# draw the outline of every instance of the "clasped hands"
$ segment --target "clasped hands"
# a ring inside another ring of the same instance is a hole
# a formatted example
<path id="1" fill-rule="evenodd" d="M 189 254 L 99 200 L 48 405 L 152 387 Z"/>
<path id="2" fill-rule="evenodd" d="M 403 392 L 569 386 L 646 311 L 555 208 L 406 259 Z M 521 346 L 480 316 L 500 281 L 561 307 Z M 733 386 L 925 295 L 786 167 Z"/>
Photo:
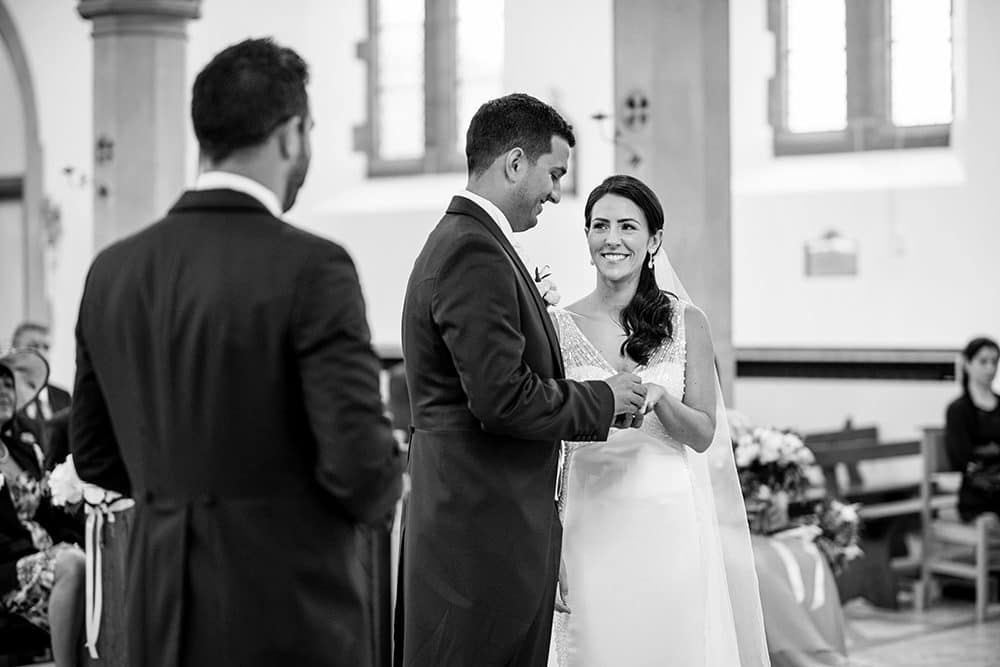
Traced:
<path id="1" fill-rule="evenodd" d="M 611 377 L 606 380 L 613 392 L 615 403 L 615 417 L 611 425 L 616 428 L 640 428 L 645 416 L 664 395 L 664 389 L 659 385 L 652 383 L 643 383 L 640 377 L 630 372 L 621 372 Z"/>

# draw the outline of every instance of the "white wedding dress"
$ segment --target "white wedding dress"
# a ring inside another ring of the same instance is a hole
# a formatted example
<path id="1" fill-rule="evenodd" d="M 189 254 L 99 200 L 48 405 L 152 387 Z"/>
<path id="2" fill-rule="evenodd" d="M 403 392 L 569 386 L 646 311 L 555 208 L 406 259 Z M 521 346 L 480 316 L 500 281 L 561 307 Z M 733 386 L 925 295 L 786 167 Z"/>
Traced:
<path id="1" fill-rule="evenodd" d="M 648 413 L 641 429 L 615 429 L 604 443 L 568 443 L 558 499 L 564 523 L 562 550 L 568 588 L 566 600 L 572 613 L 556 613 L 549 664 L 561 667 L 660 666 L 697 667 L 740 666 L 741 660 L 710 484 L 699 483 L 692 471 L 693 458 L 704 456 L 670 438 L 654 412 Z M 673 338 L 654 352 L 648 363 L 635 371 L 644 381 L 662 385 L 673 397 L 684 397 L 686 350 L 683 301 L 674 300 Z M 582 333 L 569 311 L 554 309 L 568 378 L 579 380 L 604 379 L 616 372 Z M 766 663 L 766 652 L 758 664 Z"/>

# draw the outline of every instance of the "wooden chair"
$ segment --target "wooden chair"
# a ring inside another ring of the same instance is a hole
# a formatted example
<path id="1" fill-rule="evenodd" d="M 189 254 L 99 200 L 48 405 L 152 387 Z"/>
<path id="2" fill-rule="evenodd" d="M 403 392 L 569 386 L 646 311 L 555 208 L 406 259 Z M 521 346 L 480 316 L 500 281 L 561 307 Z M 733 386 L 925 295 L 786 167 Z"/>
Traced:
<path id="1" fill-rule="evenodd" d="M 949 474 L 953 477 L 957 474 L 951 472 L 945 448 L 943 428 L 925 428 L 922 443 L 924 472 L 921 488 L 922 516 L 924 543 L 921 571 L 921 585 L 917 600 L 920 607 L 928 602 L 934 575 L 944 575 L 975 581 L 976 620 L 983 622 L 990 595 L 990 570 L 1000 570 L 1000 526 L 993 515 L 981 516 L 971 523 L 962 522 L 957 514 L 957 495 L 953 492 L 942 493 L 940 488 Z"/>

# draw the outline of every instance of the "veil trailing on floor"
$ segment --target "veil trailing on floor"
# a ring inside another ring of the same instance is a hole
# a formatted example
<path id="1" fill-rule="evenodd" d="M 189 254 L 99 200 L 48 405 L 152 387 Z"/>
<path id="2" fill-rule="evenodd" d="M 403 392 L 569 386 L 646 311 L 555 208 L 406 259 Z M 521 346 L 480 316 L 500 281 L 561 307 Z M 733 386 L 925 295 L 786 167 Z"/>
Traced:
<path id="1" fill-rule="evenodd" d="M 715 516 L 714 529 L 711 521 L 704 522 L 709 526 L 709 539 L 717 540 L 723 555 L 725 580 L 722 584 L 727 590 L 738 643 L 742 667 L 753 667 L 770 664 L 765 637 L 761 604 L 746 512 L 735 462 L 726 410 L 717 369 L 715 375 L 716 406 L 715 410 L 716 428 L 712 443 L 705 453 L 687 452 L 692 480 L 699 506 L 706 509 L 706 517 Z M 693 303 L 664 251 L 656 254 L 655 271 L 659 287 L 672 292 L 685 301 Z"/>

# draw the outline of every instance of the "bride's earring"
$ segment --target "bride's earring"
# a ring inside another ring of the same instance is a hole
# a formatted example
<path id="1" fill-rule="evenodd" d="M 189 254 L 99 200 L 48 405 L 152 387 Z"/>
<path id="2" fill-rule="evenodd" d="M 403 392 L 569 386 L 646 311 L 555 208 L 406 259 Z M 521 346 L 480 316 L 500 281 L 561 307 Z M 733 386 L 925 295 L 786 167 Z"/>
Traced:
<path id="1" fill-rule="evenodd" d="M 653 254 L 650 254 L 648 263 L 648 267 L 651 269 L 655 268 L 654 267 L 654 258 Z"/>

